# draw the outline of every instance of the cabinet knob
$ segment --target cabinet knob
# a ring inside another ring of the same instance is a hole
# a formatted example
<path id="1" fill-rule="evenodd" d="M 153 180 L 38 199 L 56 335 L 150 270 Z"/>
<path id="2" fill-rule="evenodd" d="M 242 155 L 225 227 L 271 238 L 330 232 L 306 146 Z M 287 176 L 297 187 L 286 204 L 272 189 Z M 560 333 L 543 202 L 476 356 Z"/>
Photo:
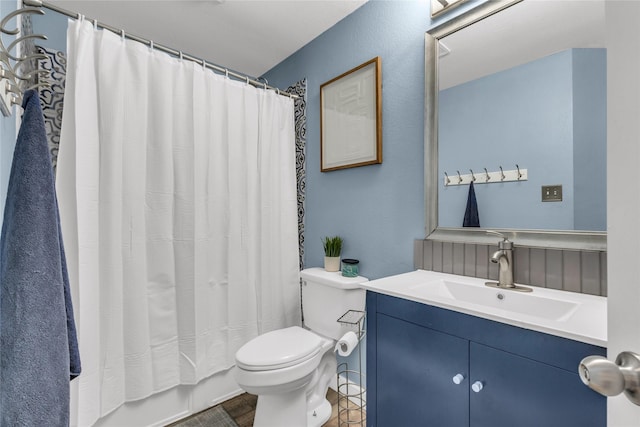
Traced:
<path id="1" fill-rule="evenodd" d="M 479 393 L 483 388 L 483 384 L 481 381 L 477 381 L 473 383 L 471 387 L 474 392 Z"/>
<path id="2" fill-rule="evenodd" d="M 459 373 L 452 378 L 454 384 L 458 385 L 462 383 L 465 377 L 461 374 Z"/>

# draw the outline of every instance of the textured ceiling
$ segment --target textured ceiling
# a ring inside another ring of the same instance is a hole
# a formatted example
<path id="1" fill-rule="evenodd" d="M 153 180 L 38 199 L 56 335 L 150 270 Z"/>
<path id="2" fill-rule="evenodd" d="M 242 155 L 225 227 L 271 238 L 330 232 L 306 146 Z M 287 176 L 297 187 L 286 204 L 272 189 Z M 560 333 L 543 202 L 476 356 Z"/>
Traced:
<path id="1" fill-rule="evenodd" d="M 258 0 L 143 1 L 99 0 L 72 1 L 54 0 L 55 4 L 66 9 L 84 14 L 88 18 L 123 29 L 128 32 L 220 65 L 256 77 L 261 75 L 286 58 L 365 3 L 368 0 L 294 0 L 280 1 Z"/>

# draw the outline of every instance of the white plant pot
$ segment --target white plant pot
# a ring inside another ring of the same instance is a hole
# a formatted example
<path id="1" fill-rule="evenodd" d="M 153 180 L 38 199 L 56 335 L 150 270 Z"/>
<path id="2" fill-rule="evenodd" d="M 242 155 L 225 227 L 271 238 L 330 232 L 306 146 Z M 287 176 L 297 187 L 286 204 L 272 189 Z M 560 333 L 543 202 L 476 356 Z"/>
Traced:
<path id="1" fill-rule="evenodd" d="M 331 272 L 335 272 L 340 271 L 340 257 L 329 257 L 325 256 L 324 259 L 324 267 L 326 271 Z"/>

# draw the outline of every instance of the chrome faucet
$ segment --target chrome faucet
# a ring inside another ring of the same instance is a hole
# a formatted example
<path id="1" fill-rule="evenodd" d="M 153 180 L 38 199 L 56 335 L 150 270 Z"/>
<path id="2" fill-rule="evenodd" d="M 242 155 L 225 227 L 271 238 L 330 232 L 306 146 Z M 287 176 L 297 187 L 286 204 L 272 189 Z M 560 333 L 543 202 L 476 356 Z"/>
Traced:
<path id="1" fill-rule="evenodd" d="M 499 264 L 499 275 L 498 282 L 486 282 L 485 284 L 488 286 L 504 289 L 513 290 L 524 292 L 531 292 L 532 288 L 517 285 L 514 283 L 513 264 L 513 243 L 505 236 L 500 233 L 494 232 L 490 232 L 493 233 L 498 234 L 504 239 L 498 243 L 498 249 L 490 258 L 491 262 Z"/>
<path id="2" fill-rule="evenodd" d="M 512 288 L 515 287 L 513 277 L 513 244 L 505 237 L 498 245 L 498 251 L 494 252 L 490 259 L 492 263 L 499 263 L 499 274 L 498 287 Z"/>

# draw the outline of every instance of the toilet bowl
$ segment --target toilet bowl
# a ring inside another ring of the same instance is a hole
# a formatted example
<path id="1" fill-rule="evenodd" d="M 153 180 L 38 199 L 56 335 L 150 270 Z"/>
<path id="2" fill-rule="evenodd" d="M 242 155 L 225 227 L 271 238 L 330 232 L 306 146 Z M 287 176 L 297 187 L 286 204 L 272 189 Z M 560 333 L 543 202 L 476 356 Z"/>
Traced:
<path id="1" fill-rule="evenodd" d="M 241 348 L 236 355 L 236 363 L 235 378 L 241 388 L 248 392 L 259 396 L 254 423 L 254 427 L 269 426 L 319 426 L 329 419 L 331 412 L 330 404 L 324 404 L 324 399 L 316 399 L 316 404 L 308 408 L 309 395 L 320 394 L 324 395 L 336 368 L 336 361 L 333 349 L 335 342 L 300 327 L 296 326 L 263 334 Z"/>
<path id="2" fill-rule="evenodd" d="M 331 417 L 331 406 L 325 397 L 329 384 L 335 378 L 337 364 L 334 349 L 337 340 L 349 330 L 336 320 L 348 310 L 364 310 L 365 291 L 359 288 L 358 284 L 368 280 L 362 277 L 347 278 L 333 272 L 318 268 L 301 271 L 303 312 L 305 320 L 305 327 L 294 326 L 265 333 L 244 344 L 236 353 L 235 379 L 241 388 L 249 393 L 259 395 L 254 420 L 254 427 L 319 427 Z"/>

